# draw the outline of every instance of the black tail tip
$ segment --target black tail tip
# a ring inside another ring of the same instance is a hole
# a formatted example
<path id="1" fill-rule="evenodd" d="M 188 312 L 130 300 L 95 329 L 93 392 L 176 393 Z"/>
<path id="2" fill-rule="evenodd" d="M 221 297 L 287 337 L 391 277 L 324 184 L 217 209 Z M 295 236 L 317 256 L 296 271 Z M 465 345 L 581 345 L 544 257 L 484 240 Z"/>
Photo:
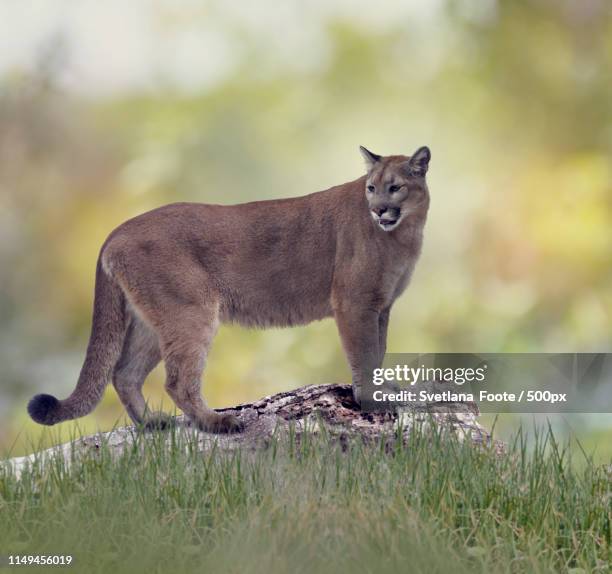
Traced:
<path id="1" fill-rule="evenodd" d="M 45 425 L 52 425 L 56 422 L 55 417 L 56 412 L 60 402 L 53 396 L 45 394 L 38 394 L 31 399 L 28 404 L 27 409 L 30 416 L 37 423 Z"/>

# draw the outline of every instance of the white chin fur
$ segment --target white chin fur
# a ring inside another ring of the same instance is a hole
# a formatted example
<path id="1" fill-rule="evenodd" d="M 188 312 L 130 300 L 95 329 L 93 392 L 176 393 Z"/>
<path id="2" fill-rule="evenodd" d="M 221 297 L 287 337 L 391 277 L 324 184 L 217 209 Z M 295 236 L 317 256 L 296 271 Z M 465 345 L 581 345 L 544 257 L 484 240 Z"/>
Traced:
<path id="1" fill-rule="evenodd" d="M 379 226 L 382 230 L 387 232 L 391 231 L 396 228 L 399 222 L 399 220 L 392 224 L 384 225 L 379 222 Z"/>

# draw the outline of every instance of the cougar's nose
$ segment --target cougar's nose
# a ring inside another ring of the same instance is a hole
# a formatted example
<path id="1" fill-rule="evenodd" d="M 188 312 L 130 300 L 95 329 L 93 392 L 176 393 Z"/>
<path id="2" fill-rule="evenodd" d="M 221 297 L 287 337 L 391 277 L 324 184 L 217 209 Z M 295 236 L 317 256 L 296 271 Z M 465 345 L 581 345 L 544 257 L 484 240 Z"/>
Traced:
<path id="1" fill-rule="evenodd" d="M 387 211 L 387 208 L 385 207 L 375 207 L 371 209 L 376 215 L 380 217 L 381 216 Z"/>

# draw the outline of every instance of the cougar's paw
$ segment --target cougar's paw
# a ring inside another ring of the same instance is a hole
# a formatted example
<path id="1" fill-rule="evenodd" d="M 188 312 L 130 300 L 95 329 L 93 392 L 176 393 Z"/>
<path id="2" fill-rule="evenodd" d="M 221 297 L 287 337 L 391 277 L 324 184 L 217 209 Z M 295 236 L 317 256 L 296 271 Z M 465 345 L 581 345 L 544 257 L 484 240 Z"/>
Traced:
<path id="1" fill-rule="evenodd" d="M 241 432 L 244 428 L 244 423 L 237 417 L 233 414 L 229 413 L 216 413 L 216 412 L 202 420 L 198 420 L 195 425 L 201 430 L 207 432 L 228 434 Z"/>
<path id="2" fill-rule="evenodd" d="M 402 391 L 402 387 L 401 387 L 394 381 L 386 381 L 380 388 L 385 392 L 394 393 L 398 393 Z"/>
<path id="3" fill-rule="evenodd" d="M 240 432 L 244 429 L 245 425 L 238 417 L 233 414 L 229 413 L 220 414 L 220 418 L 217 424 L 217 428 L 216 432 L 225 433 L 236 433 Z"/>
<path id="4" fill-rule="evenodd" d="M 361 407 L 361 402 L 362 396 L 361 387 L 354 384 L 353 383 L 352 388 L 353 398 L 356 404 L 360 407 Z"/>
<path id="5" fill-rule="evenodd" d="M 160 412 L 155 412 L 147 415 L 141 426 L 146 430 L 164 430 L 172 427 L 175 423 L 174 418 L 166 413 Z"/>

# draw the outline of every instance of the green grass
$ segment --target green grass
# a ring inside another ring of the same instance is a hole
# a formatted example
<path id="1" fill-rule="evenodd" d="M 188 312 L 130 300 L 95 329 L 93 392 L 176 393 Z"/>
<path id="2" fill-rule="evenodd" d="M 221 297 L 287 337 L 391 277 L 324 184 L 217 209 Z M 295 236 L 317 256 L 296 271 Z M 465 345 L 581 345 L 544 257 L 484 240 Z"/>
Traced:
<path id="1" fill-rule="evenodd" d="M 382 444 L 366 445 L 358 441 L 342 447 L 325 436 L 308 435 L 300 442 L 291 436 L 276 440 L 265 452 L 198 453 L 186 432 L 171 431 L 172 446 L 164 446 L 165 435 L 149 435 L 114 460 L 106 446 L 68 467 L 59 459 L 43 468 L 37 463 L 18 480 L 5 469 L 0 472 L 0 554 L 73 554 L 72 572 L 171 572 L 293 572 L 449 572 L 608 572 L 611 556 L 611 469 L 591 463 L 576 465 L 569 458 L 570 450 L 557 444 L 551 432 L 538 433 L 529 449 L 524 434 L 518 433 L 503 456 L 430 430 L 415 432 L 408 444 L 385 449 Z"/>

